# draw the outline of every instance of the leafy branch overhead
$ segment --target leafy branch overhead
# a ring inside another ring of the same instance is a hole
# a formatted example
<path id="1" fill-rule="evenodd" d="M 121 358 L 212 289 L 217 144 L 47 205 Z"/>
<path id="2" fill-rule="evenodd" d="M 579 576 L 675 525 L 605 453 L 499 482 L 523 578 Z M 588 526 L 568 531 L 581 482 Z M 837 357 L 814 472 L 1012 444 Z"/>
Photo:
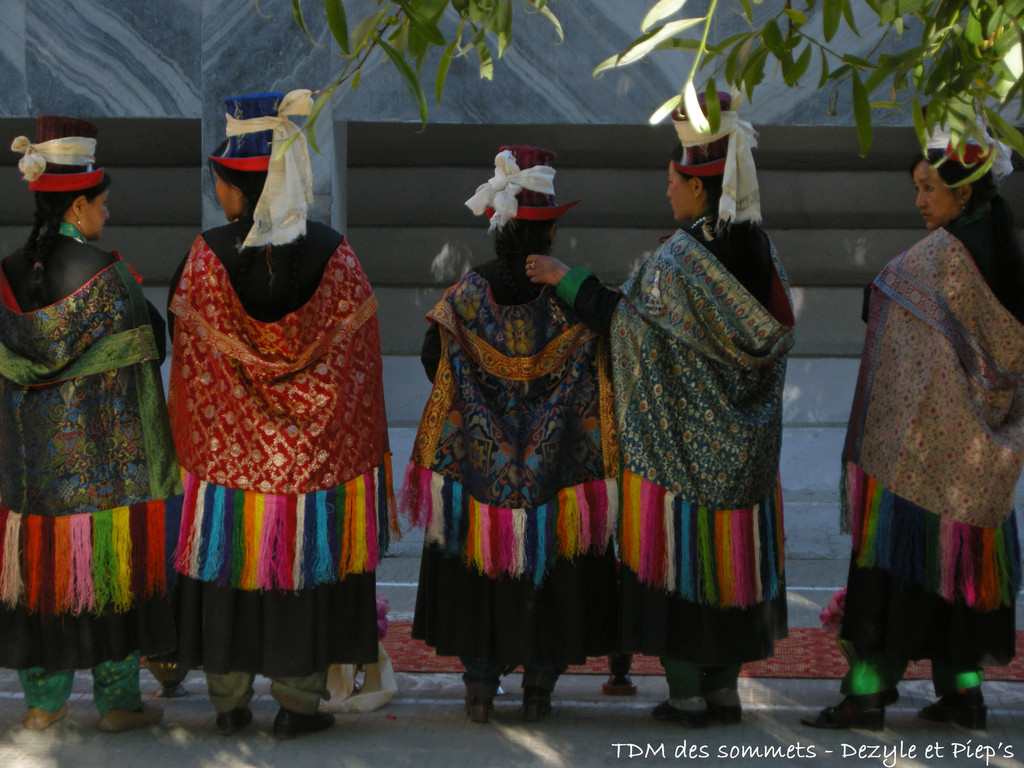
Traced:
<path id="1" fill-rule="evenodd" d="M 665 102 L 650 118 L 657 123 L 681 104 L 693 116 L 698 85 L 712 95 L 720 83 L 743 90 L 751 102 L 768 75 L 781 76 L 786 88 L 833 88 L 833 109 L 841 87 L 848 84 L 862 154 L 867 154 L 872 141 L 872 110 L 899 110 L 911 105 L 916 129 L 923 147 L 929 131 L 946 124 L 959 147 L 972 135 L 980 139 L 979 119 L 1019 153 L 1024 154 L 1024 139 L 1011 123 L 1023 115 L 1021 55 L 1023 0 L 788 0 L 784 2 L 710 0 L 704 15 L 676 20 L 687 0 L 661 0 L 653 5 L 641 25 L 642 36 L 595 68 L 595 75 L 639 60 L 656 51 L 676 50 L 694 57 L 681 91 Z M 708 32 L 716 15 L 726 12 L 740 16 L 744 30 L 723 40 L 709 41 Z M 863 57 L 842 50 L 838 44 L 840 31 L 845 29 L 871 47 Z M 856 2 L 877 21 L 874 30 L 861 32 L 855 19 Z M 716 130 L 720 115 L 708 114 L 708 124 Z M 713 111 L 718 100 L 707 99 Z"/>
<path id="2" fill-rule="evenodd" d="M 455 57 L 475 55 L 481 78 L 493 79 L 493 59 L 503 56 L 511 42 L 515 6 L 524 6 L 527 11 L 539 13 L 552 25 L 561 40 L 562 29 L 558 19 L 547 6 L 549 0 L 376 0 L 376 9 L 361 19 L 350 19 L 343 0 L 315 0 L 339 49 L 342 65 L 333 83 L 320 92 L 306 129 L 314 125 L 316 117 L 338 87 L 347 83 L 354 89 L 358 87 L 364 68 L 374 55 L 385 56 L 394 67 L 417 104 L 421 120 L 425 125 L 428 115 L 428 103 L 422 84 L 425 64 L 432 49 L 441 50 L 433 80 L 436 99 L 440 103 L 450 64 Z M 300 28 L 315 45 L 317 40 L 310 34 L 301 0 L 292 0 L 293 14 Z M 306 132 L 315 149 L 315 137 L 310 129 Z"/>

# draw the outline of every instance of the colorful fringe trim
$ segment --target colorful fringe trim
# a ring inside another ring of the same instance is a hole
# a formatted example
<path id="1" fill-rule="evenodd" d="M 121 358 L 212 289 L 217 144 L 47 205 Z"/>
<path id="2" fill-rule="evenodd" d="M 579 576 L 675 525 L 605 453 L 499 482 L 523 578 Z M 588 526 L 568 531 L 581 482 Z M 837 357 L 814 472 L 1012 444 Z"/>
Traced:
<path id="1" fill-rule="evenodd" d="M 373 572 L 387 548 L 390 534 L 398 534 L 392 485 L 389 454 L 381 465 L 337 487 L 303 494 L 271 495 L 234 489 L 200 480 L 186 471 L 182 473 L 185 497 L 174 567 L 180 572 L 195 579 L 246 590 L 278 589 L 291 591 L 341 581 L 347 574 Z"/>
<path id="2" fill-rule="evenodd" d="M 950 602 L 962 603 L 975 610 L 986 611 L 1013 605 L 1022 579 L 1019 544 L 1015 511 L 999 528 L 987 529 L 943 518 L 885 489 L 854 463 L 848 461 L 843 479 L 845 507 L 856 564 L 862 568 L 881 568 L 900 580 L 913 584 Z"/>
<path id="3" fill-rule="evenodd" d="M 46 617 L 64 614 L 100 613 L 111 605 L 116 612 L 127 612 L 139 601 L 167 593 L 174 538 L 164 534 L 178 528 L 182 497 L 168 499 L 145 502 L 99 512 L 81 513 L 54 517 L 18 513 L 0 506 L 0 602 L 11 608 L 21 607 Z"/>
<path id="4" fill-rule="evenodd" d="M 401 507 L 416 526 L 426 527 L 425 541 L 440 544 L 449 556 L 461 556 L 468 565 L 492 578 L 504 576 L 526 577 L 539 585 L 556 556 L 571 558 L 582 553 L 600 554 L 606 551 L 614 535 L 618 505 L 616 479 L 596 480 L 561 490 L 556 497 L 536 508 L 512 509 L 483 503 L 472 497 L 462 484 L 410 462 L 403 482 Z"/>
<path id="5" fill-rule="evenodd" d="M 620 556 L 624 565 L 634 571 L 643 584 L 667 590 L 685 600 L 720 608 L 747 608 L 778 596 L 784 568 L 784 540 L 781 489 L 777 482 L 775 493 L 750 508 L 715 510 L 693 504 L 628 470 L 622 470 L 622 520 L 620 530 Z"/>

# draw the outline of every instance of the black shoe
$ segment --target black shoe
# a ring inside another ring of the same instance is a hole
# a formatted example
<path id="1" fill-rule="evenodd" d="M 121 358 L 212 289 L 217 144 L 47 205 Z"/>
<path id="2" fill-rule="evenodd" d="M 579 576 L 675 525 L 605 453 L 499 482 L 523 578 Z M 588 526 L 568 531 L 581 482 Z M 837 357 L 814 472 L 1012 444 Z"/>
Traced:
<path id="1" fill-rule="evenodd" d="M 273 727 L 274 736 L 279 739 L 286 740 L 301 734 L 318 732 L 327 729 L 333 724 L 335 719 L 333 714 L 319 711 L 311 714 L 302 714 L 282 707 L 276 716 Z"/>
<path id="2" fill-rule="evenodd" d="M 719 722 L 723 724 L 735 724 L 741 722 L 742 716 L 742 709 L 741 705 L 719 705 L 709 701 L 707 711 L 708 719 Z"/>
<path id="3" fill-rule="evenodd" d="M 815 717 L 805 717 L 800 719 L 803 724 L 818 728 L 829 729 L 843 729 L 860 728 L 870 730 L 884 730 L 884 715 L 883 694 L 876 693 L 862 696 L 848 696 L 838 705 L 825 708 Z"/>
<path id="4" fill-rule="evenodd" d="M 919 711 L 919 716 L 924 719 L 937 722 L 951 722 L 972 730 L 982 730 L 986 729 L 987 712 L 980 686 L 976 686 L 941 697 L 939 701 L 926 707 Z"/>
<path id="5" fill-rule="evenodd" d="M 490 713 L 493 708 L 493 698 L 485 696 L 473 696 L 467 695 L 465 699 L 465 712 L 473 723 L 488 723 Z"/>
<path id="6" fill-rule="evenodd" d="M 893 687 L 880 692 L 882 706 L 888 706 L 895 703 L 899 700 L 900 696 L 897 688 Z"/>
<path id="7" fill-rule="evenodd" d="M 691 727 L 706 727 L 709 719 L 709 713 L 707 708 L 696 710 L 677 709 L 667 700 L 656 706 L 651 715 L 657 720 L 676 723 Z"/>
<path id="8" fill-rule="evenodd" d="M 545 689 L 533 686 L 529 686 L 524 689 L 524 696 L 522 714 L 522 720 L 529 722 L 538 722 L 548 715 L 552 711 L 551 700 L 551 693 Z"/>
<path id="9" fill-rule="evenodd" d="M 245 707 L 237 707 L 228 712 L 220 713 L 216 716 L 216 727 L 219 734 L 226 735 L 231 735 L 236 731 L 248 725 L 252 720 L 252 712 L 247 706 Z"/>

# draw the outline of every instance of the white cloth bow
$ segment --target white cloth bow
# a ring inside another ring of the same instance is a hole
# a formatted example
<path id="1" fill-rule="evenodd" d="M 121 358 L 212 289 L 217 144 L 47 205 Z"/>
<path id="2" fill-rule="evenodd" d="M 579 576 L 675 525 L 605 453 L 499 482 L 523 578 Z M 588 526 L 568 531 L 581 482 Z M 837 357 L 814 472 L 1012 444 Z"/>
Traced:
<path id="1" fill-rule="evenodd" d="M 478 187 L 475 193 L 465 204 L 477 215 L 482 215 L 488 207 L 494 210 L 488 231 L 501 228 L 510 220 L 514 219 L 518 211 L 518 195 L 522 189 L 528 189 L 542 194 L 554 195 L 553 179 L 556 170 L 546 165 L 538 165 L 522 170 L 518 166 L 511 150 L 504 150 L 495 157 L 495 175 Z"/>
<path id="2" fill-rule="evenodd" d="M 269 130 L 273 131 L 271 154 L 266 183 L 253 215 L 254 223 L 243 243 L 243 248 L 268 244 L 277 245 L 288 243 L 305 234 L 308 207 L 313 201 L 311 169 L 306 138 L 288 116 L 310 114 L 313 105 L 311 90 L 298 88 L 286 94 L 279 105 L 277 116 L 267 116 L 240 120 L 227 114 L 226 136 L 230 137 Z M 282 147 L 291 137 L 296 137 L 285 151 Z"/>
<path id="3" fill-rule="evenodd" d="M 17 136 L 12 143 L 11 150 L 23 154 L 18 164 L 24 180 L 31 182 L 37 180 L 45 171 L 47 162 L 64 165 L 83 166 L 91 166 L 95 161 L 96 139 L 81 137 L 65 137 L 34 144 L 26 136 Z"/>
<path id="4" fill-rule="evenodd" d="M 684 147 L 703 145 L 728 136 L 729 140 L 725 166 L 723 174 L 723 188 L 718 214 L 721 222 L 761 221 L 760 198 L 759 188 L 751 149 L 757 146 L 757 134 L 750 123 L 739 118 L 735 111 L 723 111 L 719 130 L 714 133 L 702 133 L 696 130 L 690 121 L 676 121 L 675 125 L 678 137 Z"/>

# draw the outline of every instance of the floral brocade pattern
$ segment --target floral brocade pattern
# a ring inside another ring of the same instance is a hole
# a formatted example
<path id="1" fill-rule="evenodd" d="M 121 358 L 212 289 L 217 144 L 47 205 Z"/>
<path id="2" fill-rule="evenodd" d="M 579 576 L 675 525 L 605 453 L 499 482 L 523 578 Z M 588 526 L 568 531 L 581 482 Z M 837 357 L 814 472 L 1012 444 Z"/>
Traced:
<path id="1" fill-rule="evenodd" d="M 1024 463 L 1024 328 L 992 294 L 962 243 L 940 228 L 886 266 L 874 283 L 867 335 L 843 458 L 845 465 L 855 464 L 887 491 L 944 518 L 989 529 L 999 528 L 1012 512 L 1016 484 Z"/>
<path id="2" fill-rule="evenodd" d="M 221 263 L 200 235 L 194 243 L 170 309 L 177 316 L 169 402 L 177 449 L 183 466 L 199 478 L 222 486 L 263 493 L 304 493 L 334 487 L 381 464 L 387 448 L 380 347 L 375 298 L 350 246 L 344 240 L 329 260 L 317 291 L 304 306 L 274 323 L 256 321 L 245 312 Z"/>
<path id="3" fill-rule="evenodd" d="M 16 383 L 14 372 L 4 370 L 0 376 L 0 494 L 6 507 L 18 512 L 52 516 L 101 511 L 149 500 L 151 492 L 143 414 L 139 405 L 140 367 L 156 365 L 155 347 L 149 362 L 135 355 L 137 365 L 126 365 L 86 375 L 63 378 L 62 373 L 104 340 L 138 327 L 138 316 L 133 312 L 132 295 L 117 264 L 106 268 L 75 293 L 50 306 L 27 314 L 0 307 L 0 344 L 19 359 L 21 369 L 50 382 L 31 386 Z"/>
<path id="4" fill-rule="evenodd" d="M 775 270 L 771 309 L 763 306 L 697 241 L 680 229 L 621 287 L 624 297 L 614 314 L 611 337 L 616 416 L 623 467 L 692 503 L 716 509 L 731 509 L 756 504 L 772 493 L 776 482 L 781 444 L 782 395 L 788 350 L 793 345 L 792 310 L 781 264 L 772 251 Z"/>
<path id="5" fill-rule="evenodd" d="M 478 502 L 510 509 L 535 509 L 557 496 L 560 490 L 615 475 L 617 465 L 608 376 L 602 371 L 604 343 L 565 309 L 547 290 L 526 304 L 507 306 L 495 304 L 485 279 L 471 271 L 427 316 L 441 326 L 445 352 L 417 436 L 413 462 L 463 486 Z"/>

